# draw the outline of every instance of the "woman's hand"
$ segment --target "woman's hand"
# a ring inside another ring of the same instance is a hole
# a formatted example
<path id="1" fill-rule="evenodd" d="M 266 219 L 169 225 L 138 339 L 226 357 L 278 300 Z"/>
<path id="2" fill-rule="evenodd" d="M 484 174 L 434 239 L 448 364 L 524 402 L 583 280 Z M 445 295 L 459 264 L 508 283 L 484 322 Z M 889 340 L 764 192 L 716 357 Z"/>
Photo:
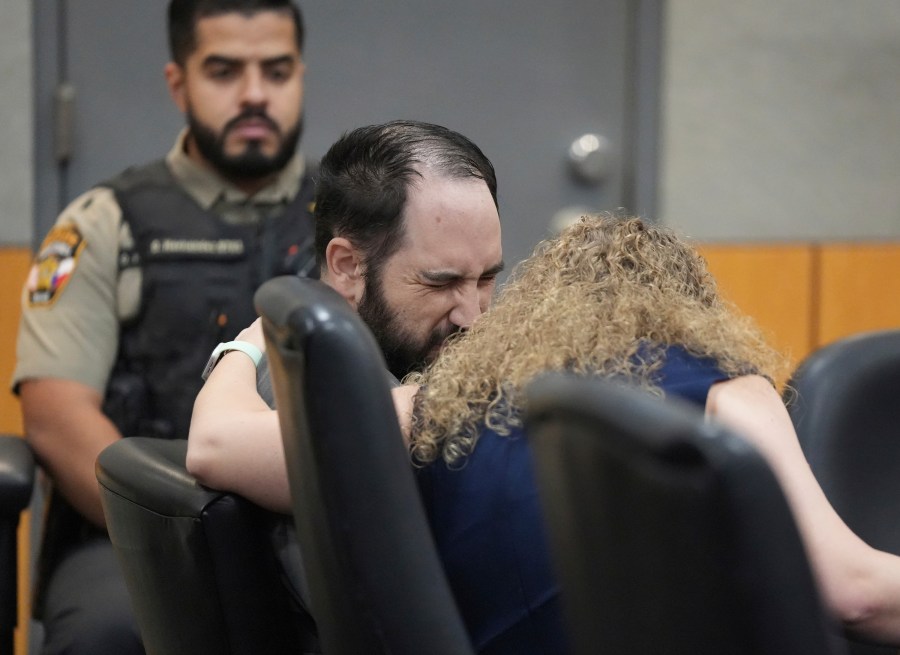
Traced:
<path id="1" fill-rule="evenodd" d="M 261 318 L 257 318 L 251 325 L 244 329 L 237 335 L 236 340 L 245 341 L 257 347 L 261 352 L 265 352 L 265 340 L 261 322 Z"/>

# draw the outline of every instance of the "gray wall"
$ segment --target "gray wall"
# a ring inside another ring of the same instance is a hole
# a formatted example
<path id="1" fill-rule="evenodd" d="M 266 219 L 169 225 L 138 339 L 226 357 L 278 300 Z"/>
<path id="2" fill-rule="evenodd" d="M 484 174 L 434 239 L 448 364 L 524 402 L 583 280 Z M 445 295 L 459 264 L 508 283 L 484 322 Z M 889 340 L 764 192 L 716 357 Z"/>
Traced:
<path id="1" fill-rule="evenodd" d="M 31 83 L 32 67 L 31 36 L 31 6 L 29 0 L 1 0 L 0 5 L 0 245 L 30 245 L 32 240 L 33 200 L 31 190 L 33 186 L 33 155 L 32 151 L 33 111 Z"/>
<path id="2" fill-rule="evenodd" d="M 671 0 L 668 4 L 668 41 L 665 51 L 659 208 L 660 219 L 698 237 L 713 240 L 900 238 L 900 3 L 895 0 L 749 0 L 740 3 L 717 0 Z"/>
<path id="3" fill-rule="evenodd" d="M 667 11 L 664 63 L 659 218 L 696 237 L 713 240 L 900 238 L 900 3 L 895 0 L 749 0 L 739 3 L 716 0 L 669 0 Z M 0 10 L 0 245 L 31 244 L 33 204 L 31 57 L 31 4 L 26 0 L 2 0 Z"/>

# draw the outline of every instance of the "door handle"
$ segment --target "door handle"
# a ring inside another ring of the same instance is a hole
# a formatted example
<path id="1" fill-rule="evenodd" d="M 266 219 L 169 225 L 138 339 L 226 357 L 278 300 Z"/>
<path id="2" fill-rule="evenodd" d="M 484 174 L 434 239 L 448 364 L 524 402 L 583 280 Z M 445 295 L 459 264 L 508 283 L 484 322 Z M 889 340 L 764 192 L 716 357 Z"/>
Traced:
<path id="1" fill-rule="evenodd" d="M 610 141 L 605 136 L 595 133 L 587 133 L 580 136 L 573 141 L 568 149 L 567 158 L 570 172 L 577 182 L 590 186 L 598 186 L 606 180 L 612 169 L 612 149 Z"/>

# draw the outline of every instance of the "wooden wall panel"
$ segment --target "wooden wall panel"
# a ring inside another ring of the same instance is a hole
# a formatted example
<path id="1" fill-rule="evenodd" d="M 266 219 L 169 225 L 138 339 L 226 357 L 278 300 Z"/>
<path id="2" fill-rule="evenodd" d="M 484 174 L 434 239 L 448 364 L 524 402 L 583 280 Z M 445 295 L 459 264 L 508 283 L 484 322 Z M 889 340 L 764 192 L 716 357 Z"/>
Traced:
<path id="1" fill-rule="evenodd" d="M 811 338 L 815 307 L 812 293 L 814 265 L 813 252 L 808 244 L 698 244 L 698 248 L 706 259 L 710 270 L 718 281 L 720 293 L 745 313 L 754 318 L 769 337 L 772 343 L 796 363 L 811 350 L 812 344 Z"/>
<path id="2" fill-rule="evenodd" d="M 817 345 L 823 345 L 857 332 L 900 327 L 900 243 L 823 244 L 819 248 L 819 324 L 815 339 Z"/>
<path id="3" fill-rule="evenodd" d="M 0 433 L 22 435 L 23 431 L 18 401 L 8 388 L 15 365 L 15 345 L 20 315 L 20 293 L 32 256 L 30 249 L 0 248 L 0 384 Z M 30 534 L 31 530 L 30 511 L 22 514 L 18 532 L 18 623 L 14 636 L 16 655 L 26 655 L 28 646 L 28 632 L 30 612 L 30 593 L 31 587 L 30 574 L 31 545 Z"/>
<path id="4" fill-rule="evenodd" d="M 31 511 L 27 510 L 22 513 L 17 535 L 18 543 L 17 562 L 18 586 L 18 598 L 17 602 L 18 620 L 14 633 L 14 648 L 15 655 L 28 655 L 29 637 L 29 629 L 31 613 L 31 575 L 30 577 L 32 551 L 31 528 Z"/>
<path id="5" fill-rule="evenodd" d="M 7 248 L 0 248 L 0 324 L 0 395 L 0 432 L 22 435 L 22 427 L 18 402 L 9 389 L 9 384 L 15 365 L 15 346 L 20 314 L 20 292 L 33 255 L 29 249 Z"/>

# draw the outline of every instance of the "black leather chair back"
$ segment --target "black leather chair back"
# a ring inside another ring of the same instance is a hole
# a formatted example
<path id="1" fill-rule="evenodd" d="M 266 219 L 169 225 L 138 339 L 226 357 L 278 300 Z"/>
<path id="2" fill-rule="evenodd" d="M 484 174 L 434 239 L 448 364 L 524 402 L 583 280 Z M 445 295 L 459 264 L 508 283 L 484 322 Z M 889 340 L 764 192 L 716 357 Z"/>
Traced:
<path id="1" fill-rule="evenodd" d="M 21 514 L 29 502 L 33 490 L 35 465 L 32 451 L 22 438 L 0 434 L 0 581 L 0 651 L 0 655 L 12 655 L 14 632 L 17 622 L 18 598 L 18 551 L 17 531 Z"/>
<path id="2" fill-rule="evenodd" d="M 797 430 L 801 445 L 815 475 L 832 505 L 849 527 L 865 541 L 876 548 L 900 555 L 900 330 L 863 333 L 837 341 L 810 354 L 797 368 L 788 384 L 788 409 Z M 852 644 L 851 653 L 891 653 L 897 650 Z"/>
<path id="3" fill-rule="evenodd" d="M 148 655 L 222 655 L 297 654 L 309 647 L 311 638 L 301 617 L 290 610 L 290 602 L 270 540 L 266 512 L 237 495 L 202 488 L 184 467 L 187 441 L 132 437 L 114 443 L 101 452 L 96 467 L 109 534 L 122 569 Z"/>
<path id="4" fill-rule="evenodd" d="M 310 589 L 312 614 L 316 618 L 323 652 L 331 655 L 384 654 L 401 655 L 461 655 L 472 651 L 437 555 L 392 404 L 384 361 L 371 333 L 343 298 L 319 281 L 284 276 L 265 283 L 255 295 L 256 309 L 262 318 L 287 461 L 295 521 Z"/>
<path id="5" fill-rule="evenodd" d="M 783 654 L 840 652 L 833 642 L 800 537 L 780 487 L 764 460 L 745 441 L 707 421 L 695 407 L 660 399 L 610 381 L 557 375 L 542 378 L 530 387 L 526 428 L 534 453 L 541 496 L 562 584 L 562 599 L 576 653 L 683 654 Z"/>
<path id="6" fill-rule="evenodd" d="M 788 384 L 792 391 L 788 409 L 797 430 L 801 445 L 820 484 L 837 512 L 856 533 L 873 546 L 900 554 L 900 502 L 884 502 L 888 498 L 900 499 L 900 330 L 861 334 L 841 340 L 816 351 L 801 362 Z"/>

